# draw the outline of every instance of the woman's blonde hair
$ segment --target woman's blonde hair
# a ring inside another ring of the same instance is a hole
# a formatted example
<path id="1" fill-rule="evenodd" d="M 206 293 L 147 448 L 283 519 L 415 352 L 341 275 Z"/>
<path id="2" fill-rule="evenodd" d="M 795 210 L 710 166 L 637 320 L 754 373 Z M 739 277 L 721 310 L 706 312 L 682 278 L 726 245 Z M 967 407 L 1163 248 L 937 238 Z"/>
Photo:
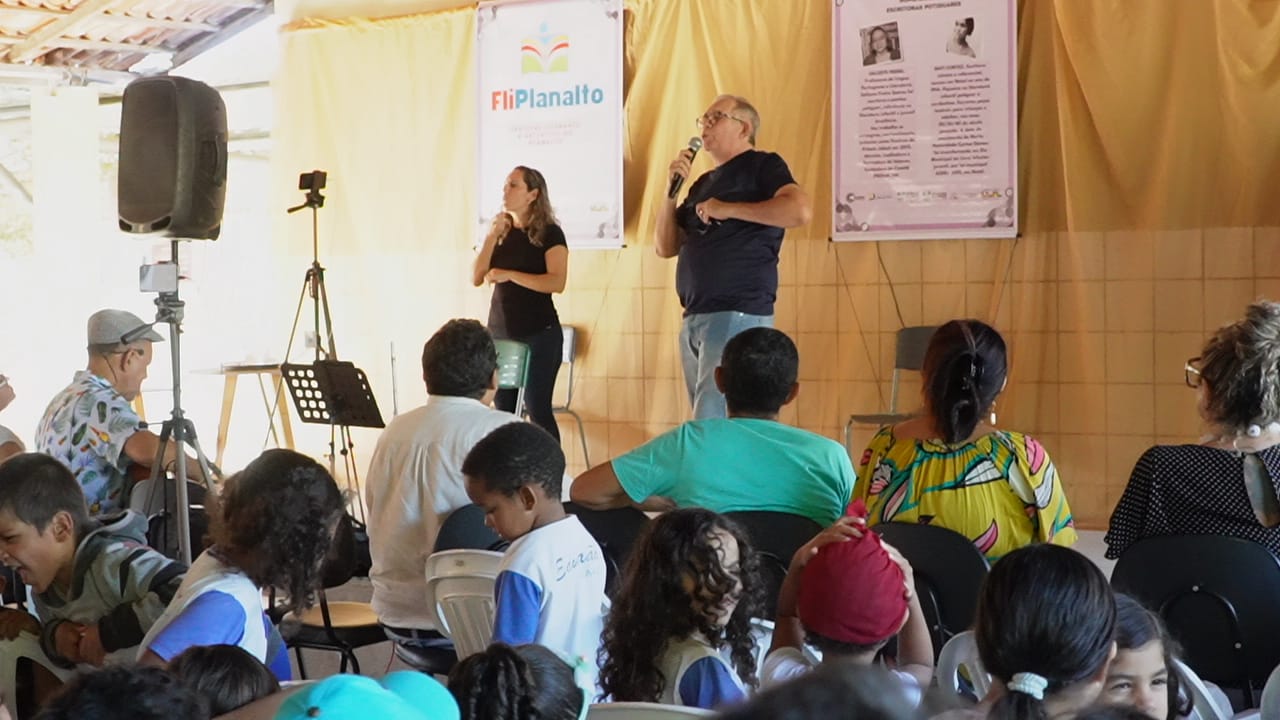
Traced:
<path id="1" fill-rule="evenodd" d="M 531 244 L 537 247 L 543 247 L 542 234 L 548 226 L 559 224 L 550 203 L 546 180 L 542 174 L 535 169 L 524 166 L 518 166 L 514 169 L 520 172 L 523 180 L 528 190 L 538 192 L 537 196 L 530 205 L 529 216 L 526 226 L 526 232 Z"/>
<path id="2" fill-rule="evenodd" d="M 1261 300 L 1249 306 L 1243 319 L 1221 328 L 1207 341 L 1202 350 L 1200 374 L 1207 388 L 1204 407 L 1209 419 L 1229 428 L 1244 432 L 1250 425 L 1263 425 L 1280 419 L 1280 304 Z"/>

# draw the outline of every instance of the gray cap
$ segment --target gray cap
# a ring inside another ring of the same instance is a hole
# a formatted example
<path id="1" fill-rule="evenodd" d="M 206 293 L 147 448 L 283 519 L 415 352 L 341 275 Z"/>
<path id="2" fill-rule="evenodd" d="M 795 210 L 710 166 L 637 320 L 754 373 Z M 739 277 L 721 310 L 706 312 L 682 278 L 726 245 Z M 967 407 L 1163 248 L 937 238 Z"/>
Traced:
<path id="1" fill-rule="evenodd" d="M 103 309 L 91 315 L 87 324 L 87 335 L 88 345 L 125 345 L 142 340 L 161 342 L 165 339 L 147 323 L 131 312 L 115 309 Z"/>

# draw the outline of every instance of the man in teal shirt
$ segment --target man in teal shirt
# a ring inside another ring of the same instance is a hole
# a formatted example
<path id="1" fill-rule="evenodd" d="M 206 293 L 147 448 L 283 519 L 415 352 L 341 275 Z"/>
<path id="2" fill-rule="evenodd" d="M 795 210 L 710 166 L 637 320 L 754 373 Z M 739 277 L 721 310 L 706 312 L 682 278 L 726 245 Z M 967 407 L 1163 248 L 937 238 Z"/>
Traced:
<path id="1" fill-rule="evenodd" d="M 852 494 L 855 473 L 844 447 L 831 439 L 778 422 L 779 409 L 794 399 L 798 391 L 798 355 L 795 345 L 783 332 L 760 326 L 740 333 L 727 343 L 715 375 L 716 384 L 727 399 L 728 417 L 689 421 L 623 455 L 580 474 L 571 486 L 571 500 L 595 510 L 633 505 L 649 511 L 696 505 L 719 512 L 747 511 L 773 511 L 805 516 L 826 527 L 842 516 Z"/>

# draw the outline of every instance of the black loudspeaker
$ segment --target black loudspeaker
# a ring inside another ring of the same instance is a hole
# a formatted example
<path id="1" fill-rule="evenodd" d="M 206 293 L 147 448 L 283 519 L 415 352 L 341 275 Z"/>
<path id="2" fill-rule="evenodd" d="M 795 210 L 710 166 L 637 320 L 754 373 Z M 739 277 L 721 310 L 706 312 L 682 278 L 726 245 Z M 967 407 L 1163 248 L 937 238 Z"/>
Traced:
<path id="1" fill-rule="evenodd" d="M 226 191 L 227 127 L 225 106 L 217 91 L 203 83 L 183 77 L 160 76 L 137 79 L 125 88 L 121 117 L 118 178 L 118 213 L 120 230 L 132 233 L 161 233 L 168 237 L 187 239 L 217 239 L 220 230 Z"/>

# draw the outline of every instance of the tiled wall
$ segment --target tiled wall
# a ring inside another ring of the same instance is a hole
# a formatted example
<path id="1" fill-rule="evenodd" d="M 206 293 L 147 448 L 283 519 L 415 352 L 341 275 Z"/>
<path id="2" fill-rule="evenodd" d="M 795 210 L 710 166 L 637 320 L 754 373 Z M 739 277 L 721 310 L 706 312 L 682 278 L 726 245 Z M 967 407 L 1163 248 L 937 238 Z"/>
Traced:
<path id="1" fill-rule="evenodd" d="M 1079 526 L 1103 528 L 1137 458 L 1150 444 L 1193 441 L 1200 435 L 1195 394 L 1183 386 L 1182 363 L 1197 352 L 1209 331 L 1240 316 L 1245 305 L 1257 297 L 1280 297 L 1280 228 L 1236 228 L 1199 231 L 1035 234 L 1017 240 L 969 240 L 838 244 L 789 236 L 783 246 L 776 324 L 796 341 L 801 355 L 801 395 L 782 413 L 782 420 L 839 440 L 849 413 L 880 410 L 888 402 L 895 330 L 902 324 L 935 324 L 958 316 L 992 321 L 1005 335 L 1013 358 L 1009 389 L 997 400 L 998 425 L 1038 435 L 1060 468 Z M 648 244 L 615 251 L 578 251 L 572 256 L 570 286 L 558 302 L 563 320 L 583 332 L 572 405 L 584 416 L 592 462 L 602 462 L 687 419 L 688 409 L 676 346 L 681 310 L 674 292 L 674 261 L 657 258 Z M 572 470 L 583 467 L 576 426 L 561 426 Z M 900 409 L 914 407 L 920 395 L 917 376 L 902 380 Z M 853 445 L 856 458 L 873 428 L 855 428 Z"/>

